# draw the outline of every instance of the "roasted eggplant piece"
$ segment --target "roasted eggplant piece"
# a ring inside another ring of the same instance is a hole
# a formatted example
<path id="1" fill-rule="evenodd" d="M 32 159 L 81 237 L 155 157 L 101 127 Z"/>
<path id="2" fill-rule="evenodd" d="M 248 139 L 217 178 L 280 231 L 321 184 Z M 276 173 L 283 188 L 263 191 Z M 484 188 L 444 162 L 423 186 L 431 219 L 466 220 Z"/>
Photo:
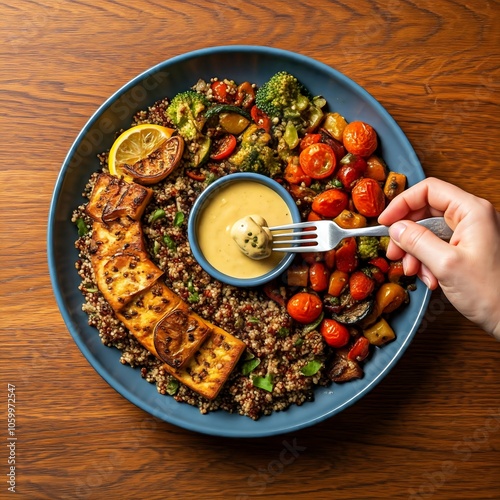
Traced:
<path id="1" fill-rule="evenodd" d="M 349 349 L 347 348 L 337 349 L 327 373 L 330 380 L 338 383 L 351 381 L 350 380 L 362 378 L 364 373 L 362 367 L 357 361 L 348 359 L 348 355 Z"/>
<path id="2" fill-rule="evenodd" d="M 348 292 L 340 296 L 340 301 L 332 304 L 325 302 L 325 308 L 333 320 L 334 319 L 343 324 L 350 325 L 361 321 L 371 313 L 373 309 L 375 301 L 373 297 L 369 297 L 362 301 L 354 301 Z"/>

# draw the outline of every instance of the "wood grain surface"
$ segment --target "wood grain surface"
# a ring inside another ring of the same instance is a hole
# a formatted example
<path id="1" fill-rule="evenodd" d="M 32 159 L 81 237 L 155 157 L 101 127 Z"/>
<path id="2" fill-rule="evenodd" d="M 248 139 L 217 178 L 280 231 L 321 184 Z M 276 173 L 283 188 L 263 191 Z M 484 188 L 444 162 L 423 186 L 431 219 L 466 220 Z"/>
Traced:
<path id="1" fill-rule="evenodd" d="M 500 499 L 500 344 L 458 314 L 439 291 L 434 293 L 422 328 L 402 359 L 382 383 L 358 403 L 329 420 L 296 433 L 261 439 L 226 439 L 197 434 L 158 420 L 126 401 L 100 378 L 77 348 L 63 322 L 52 292 L 46 260 L 46 222 L 52 191 L 63 160 L 81 127 L 107 97 L 140 72 L 166 59 L 191 50 L 216 45 L 247 44 L 267 45 L 299 52 L 334 67 L 367 89 L 395 118 L 415 148 L 427 175 L 437 176 L 491 200 L 500 209 L 499 152 L 500 2 L 483 0 L 291 1 L 114 1 L 19 0 L 0 3 L 0 177 L 1 354 L 0 471 L 0 498 L 8 498 L 8 383 L 16 387 L 16 492 L 21 499 L 151 499 L 170 498 L 229 499 L 296 498 L 333 499 Z"/>

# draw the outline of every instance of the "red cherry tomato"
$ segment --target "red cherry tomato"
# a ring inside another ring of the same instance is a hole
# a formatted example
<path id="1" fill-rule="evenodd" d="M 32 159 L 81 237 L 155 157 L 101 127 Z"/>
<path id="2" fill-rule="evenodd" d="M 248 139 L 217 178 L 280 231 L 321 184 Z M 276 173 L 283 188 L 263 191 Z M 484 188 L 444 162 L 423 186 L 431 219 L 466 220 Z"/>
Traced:
<path id="1" fill-rule="evenodd" d="M 306 133 L 304 137 L 301 141 L 299 147 L 300 151 L 304 150 L 307 147 L 313 144 L 317 143 L 321 141 L 321 134 L 311 133 Z"/>
<path id="2" fill-rule="evenodd" d="M 226 134 L 221 137 L 214 140 L 212 147 L 212 151 L 210 155 L 210 159 L 218 161 L 224 159 L 230 156 L 236 147 L 237 141 L 234 135 L 230 134 Z"/>
<path id="3" fill-rule="evenodd" d="M 269 133 L 271 129 L 271 121 L 267 114 L 254 105 L 250 111 L 252 119 L 256 123 L 258 127 L 263 129 Z"/>
<path id="4" fill-rule="evenodd" d="M 354 300 L 363 300 L 367 297 L 373 292 L 374 288 L 374 281 L 370 278 L 362 271 L 356 271 L 349 277 L 349 290 L 351 295 Z"/>
<path id="5" fill-rule="evenodd" d="M 320 315 L 323 309 L 323 305 L 321 300 L 317 295 L 306 292 L 299 292 L 290 298 L 287 304 L 287 310 L 290 316 L 299 323 L 307 324 L 316 320 Z"/>
<path id="6" fill-rule="evenodd" d="M 349 155 L 349 161 L 341 165 L 337 174 L 337 178 L 343 183 L 344 189 L 350 192 L 354 186 L 357 181 L 363 176 L 367 168 L 367 162 L 362 158 L 358 156 L 353 155 Z"/>
<path id="7" fill-rule="evenodd" d="M 312 289 L 317 292 L 321 292 L 327 289 L 329 280 L 329 273 L 327 268 L 325 264 L 321 262 L 314 262 L 309 268 L 309 278 L 310 284 Z"/>
<path id="8" fill-rule="evenodd" d="M 212 94 L 215 100 L 221 103 L 227 104 L 233 102 L 233 95 L 234 94 L 230 93 L 231 87 L 226 83 L 222 81 L 216 80 L 211 85 Z"/>
<path id="9" fill-rule="evenodd" d="M 351 273 L 356 269 L 358 262 L 357 255 L 357 246 L 356 241 L 354 237 L 350 237 L 344 239 L 340 247 L 336 251 L 336 269 L 337 269 L 346 273 Z"/>
<path id="10" fill-rule="evenodd" d="M 316 213 L 324 217 L 335 218 L 347 207 L 349 200 L 348 196 L 345 192 L 338 189 L 329 189 L 319 194 L 313 199 L 312 206 L 312 210 Z"/>
<path id="11" fill-rule="evenodd" d="M 357 361 L 359 362 L 364 360 L 368 356 L 369 352 L 370 343 L 366 337 L 362 336 L 358 338 L 350 349 L 347 355 L 347 358 L 352 361 Z"/>
<path id="12" fill-rule="evenodd" d="M 362 121 L 355 121 L 348 124 L 345 128 L 343 134 L 343 144 L 348 152 L 365 157 L 369 157 L 375 150 L 377 148 L 378 142 L 376 133 L 372 126 Z"/>
<path id="13" fill-rule="evenodd" d="M 320 332 L 324 339 L 328 345 L 334 348 L 339 348 L 343 347 L 348 343 L 350 339 L 350 335 L 348 330 L 346 326 L 332 319 L 325 319 L 322 323 L 320 328 Z"/>
<path id="14" fill-rule="evenodd" d="M 370 178 L 361 178 L 356 184 L 352 190 L 352 200 L 357 211 L 362 215 L 369 217 L 378 217 L 385 207 L 385 197 L 383 191 L 378 182 Z"/>
<path id="15" fill-rule="evenodd" d="M 304 149 L 299 155 L 300 164 L 305 173 L 314 179 L 323 179 L 330 176 L 334 173 L 337 161 L 334 153 L 332 149 L 329 145 L 322 143 L 314 143 Z"/>
<path id="16" fill-rule="evenodd" d="M 291 184 L 299 184 L 304 183 L 306 187 L 311 185 L 312 181 L 311 177 L 305 174 L 303 170 L 300 166 L 298 162 L 298 158 L 294 156 L 288 163 L 286 167 L 284 172 L 284 176 L 285 180 Z"/>

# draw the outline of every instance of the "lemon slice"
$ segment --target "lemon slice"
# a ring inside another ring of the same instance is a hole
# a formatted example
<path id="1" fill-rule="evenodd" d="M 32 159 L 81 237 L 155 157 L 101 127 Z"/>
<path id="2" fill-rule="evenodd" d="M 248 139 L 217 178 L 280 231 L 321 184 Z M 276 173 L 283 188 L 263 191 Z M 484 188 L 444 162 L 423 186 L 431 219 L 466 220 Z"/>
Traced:
<path id="1" fill-rule="evenodd" d="M 172 136 L 174 129 L 169 128 L 153 124 L 142 124 L 133 127 L 123 132 L 114 142 L 110 150 L 108 160 L 108 168 L 111 175 L 131 181 L 132 177 L 122 169 L 123 164 L 133 165 L 137 162 L 146 158 L 159 148 L 168 139 Z"/>

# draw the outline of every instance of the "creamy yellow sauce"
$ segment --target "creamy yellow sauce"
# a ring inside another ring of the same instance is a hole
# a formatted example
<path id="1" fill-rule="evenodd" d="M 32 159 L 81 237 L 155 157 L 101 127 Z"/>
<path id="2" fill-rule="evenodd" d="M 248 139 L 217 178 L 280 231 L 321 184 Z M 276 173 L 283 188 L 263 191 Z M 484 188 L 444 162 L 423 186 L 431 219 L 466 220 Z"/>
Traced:
<path id="1" fill-rule="evenodd" d="M 236 222 L 250 214 L 257 214 L 266 220 L 269 227 L 286 224 L 293 222 L 289 208 L 283 199 L 272 189 L 258 182 L 245 181 L 232 183 L 215 193 L 205 206 L 198 220 L 197 235 L 201 251 L 210 264 L 219 271 L 229 276 L 240 278 L 253 278 L 261 276 L 275 268 L 284 256 L 280 253 L 274 251 L 269 257 L 258 260 L 251 259 L 244 254 L 231 235 L 231 230 Z"/>

